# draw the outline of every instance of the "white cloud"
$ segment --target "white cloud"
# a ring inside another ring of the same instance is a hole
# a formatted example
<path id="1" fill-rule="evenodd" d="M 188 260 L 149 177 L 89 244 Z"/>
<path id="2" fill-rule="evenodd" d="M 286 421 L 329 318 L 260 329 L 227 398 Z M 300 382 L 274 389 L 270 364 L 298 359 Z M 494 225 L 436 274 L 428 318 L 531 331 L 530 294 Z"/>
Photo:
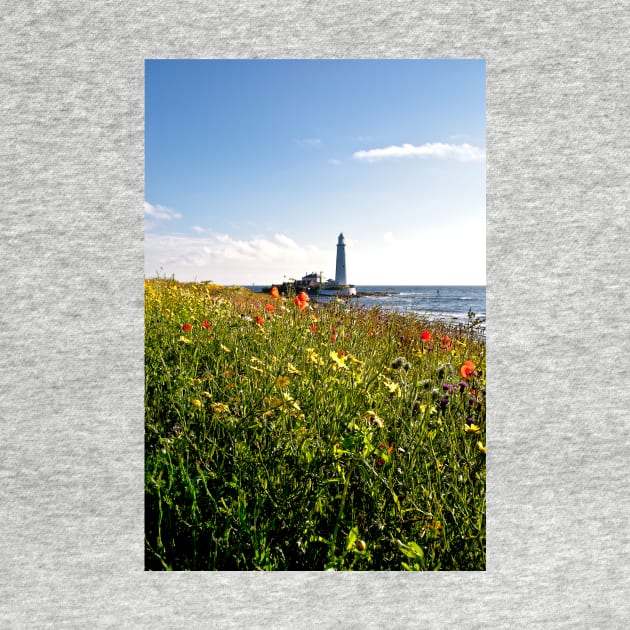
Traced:
<path id="1" fill-rule="evenodd" d="M 144 201 L 144 215 L 154 220 L 166 220 L 181 219 L 182 215 L 179 213 L 165 206 L 157 205 L 153 205 L 146 201 Z"/>
<path id="2" fill-rule="evenodd" d="M 281 245 L 283 245 L 291 249 L 294 249 L 298 248 L 297 243 L 292 239 L 282 234 L 275 234 L 274 239 Z"/>
<path id="3" fill-rule="evenodd" d="M 409 157 L 418 157 L 427 158 L 431 157 L 442 158 L 449 158 L 461 161 L 472 161 L 483 160 L 485 157 L 485 152 L 480 148 L 467 144 L 427 143 L 419 146 L 415 146 L 411 144 L 404 144 L 401 146 L 393 145 L 388 147 L 357 151 L 353 154 L 353 158 L 362 161 L 373 162 L 385 159 L 391 159 Z"/>
<path id="4" fill-rule="evenodd" d="M 268 284 L 280 282 L 285 278 L 300 277 L 308 272 L 326 270 L 331 274 L 334 269 L 334 247 L 329 252 L 324 252 L 314 245 L 301 245 L 282 233 L 275 234 L 272 239 L 263 237 L 248 239 L 236 239 L 227 234 L 215 234 L 184 236 L 150 234 L 145 236 L 145 274 L 149 277 L 158 273 L 169 276 L 173 275 L 181 281 L 200 280 L 210 280 L 223 284 Z"/>
<path id="5" fill-rule="evenodd" d="M 211 280 L 220 284 L 269 285 L 294 277 L 299 278 L 307 272 L 323 272 L 325 278 L 334 277 L 336 250 L 334 241 L 324 247 L 295 241 L 286 235 L 278 233 L 270 237 L 259 236 L 249 239 L 238 239 L 226 234 L 213 233 L 187 236 L 163 235 L 148 233 L 145 238 L 145 273 L 149 278 L 157 273 L 168 276 L 173 275 L 180 281 Z M 397 237 L 391 232 L 376 234 L 373 241 L 363 237 L 359 240 L 346 239 L 346 257 L 349 281 L 357 285 L 384 284 L 485 284 L 486 252 L 484 217 L 478 215 L 473 219 L 444 226 L 410 230 Z"/>
<path id="6" fill-rule="evenodd" d="M 337 166 L 342 164 L 342 161 L 337 159 L 329 159 L 328 162 L 329 164 Z"/>

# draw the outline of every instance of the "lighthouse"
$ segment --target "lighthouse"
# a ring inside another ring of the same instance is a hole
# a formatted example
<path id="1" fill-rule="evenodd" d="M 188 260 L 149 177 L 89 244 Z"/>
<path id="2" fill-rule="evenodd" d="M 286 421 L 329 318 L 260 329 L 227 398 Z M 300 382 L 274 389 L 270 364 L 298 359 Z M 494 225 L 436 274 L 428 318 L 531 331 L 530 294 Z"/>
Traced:
<path id="1" fill-rule="evenodd" d="M 335 284 L 338 286 L 347 286 L 345 252 L 345 242 L 343 233 L 340 233 L 338 239 L 336 261 Z"/>

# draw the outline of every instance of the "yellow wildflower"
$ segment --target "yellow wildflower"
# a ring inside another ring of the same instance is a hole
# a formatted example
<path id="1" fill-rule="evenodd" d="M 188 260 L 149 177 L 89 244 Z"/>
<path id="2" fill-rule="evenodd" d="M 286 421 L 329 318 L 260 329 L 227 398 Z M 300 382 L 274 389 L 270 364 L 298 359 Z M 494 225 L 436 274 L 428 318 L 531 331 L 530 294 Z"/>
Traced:
<path id="1" fill-rule="evenodd" d="M 486 454 L 486 446 L 484 445 L 479 441 L 477 444 L 478 449 L 484 454 Z"/>
<path id="2" fill-rule="evenodd" d="M 216 403 L 211 403 L 211 405 L 213 412 L 218 413 L 216 414 L 226 413 L 230 410 L 229 409 L 228 405 L 218 402 L 214 402 Z"/>
<path id="3" fill-rule="evenodd" d="M 270 405 L 273 408 L 280 407 L 278 406 L 282 405 L 282 400 L 276 396 L 270 397 L 272 398 L 266 397 L 264 400 L 265 403 Z"/>
<path id="4" fill-rule="evenodd" d="M 191 344 L 192 342 L 192 340 L 191 339 L 186 337 L 180 336 L 179 341 L 184 343 Z"/>
<path id="5" fill-rule="evenodd" d="M 317 365 L 324 365 L 324 361 L 312 348 L 308 348 L 306 349 L 307 355 L 307 359 L 308 361 Z"/>
<path id="6" fill-rule="evenodd" d="M 480 427 L 478 425 L 472 424 L 470 425 L 466 425 L 464 429 L 466 433 L 477 433 L 480 431 Z"/>
<path id="7" fill-rule="evenodd" d="M 282 392 L 282 395 L 284 399 L 285 404 L 286 403 L 294 409 L 298 411 L 302 410 L 301 409 L 298 402 L 294 400 L 290 393 L 288 392 Z"/>
<path id="8" fill-rule="evenodd" d="M 340 358 L 337 352 L 338 351 L 331 351 L 330 354 L 331 359 L 333 360 L 336 365 L 337 366 L 345 369 L 349 369 L 347 365 L 345 363 L 347 354 Z"/>
<path id="9" fill-rule="evenodd" d="M 198 399 L 193 399 L 191 402 L 192 405 L 199 408 L 200 407 L 202 406 L 202 402 Z"/>
<path id="10" fill-rule="evenodd" d="M 302 373 L 302 371 L 298 370 L 292 363 L 288 363 L 288 372 L 291 374 L 301 375 Z"/>
<path id="11" fill-rule="evenodd" d="M 401 397 L 402 395 L 399 384 L 393 381 L 387 377 L 381 374 L 381 379 L 390 394 L 394 395 L 397 397 Z"/>
<path id="12" fill-rule="evenodd" d="M 437 534 L 439 534 L 442 529 L 442 525 L 440 521 L 434 520 L 425 525 L 425 529 L 427 529 L 436 533 Z"/>
<path id="13" fill-rule="evenodd" d="M 288 377 L 284 376 L 279 376 L 276 380 L 276 385 L 281 389 L 285 387 L 290 383 L 290 379 Z"/>
<path id="14" fill-rule="evenodd" d="M 358 365 L 364 365 L 365 363 L 365 361 L 360 360 L 353 355 L 349 353 L 346 356 L 349 360 Z"/>

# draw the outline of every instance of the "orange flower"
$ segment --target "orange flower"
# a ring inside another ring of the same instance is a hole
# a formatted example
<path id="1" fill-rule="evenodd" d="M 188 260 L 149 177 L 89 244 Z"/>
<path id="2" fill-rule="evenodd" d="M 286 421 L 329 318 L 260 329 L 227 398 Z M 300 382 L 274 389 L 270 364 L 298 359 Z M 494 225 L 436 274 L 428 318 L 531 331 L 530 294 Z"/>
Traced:
<path id="1" fill-rule="evenodd" d="M 192 329 L 192 325 L 188 323 L 186 323 L 181 326 L 181 329 L 185 331 L 189 331 Z"/>
<path id="2" fill-rule="evenodd" d="M 424 330 L 421 335 L 421 338 L 423 342 L 429 342 L 431 339 L 432 338 L 430 332 L 426 330 Z"/>
<path id="3" fill-rule="evenodd" d="M 262 325 L 264 322 L 264 318 L 259 315 L 257 315 L 256 318 L 256 323 L 260 325 Z"/>
<path id="4" fill-rule="evenodd" d="M 270 312 L 276 311 L 274 306 L 270 304 L 266 304 L 265 309 Z"/>
<path id="5" fill-rule="evenodd" d="M 468 380 L 475 369 L 475 366 L 473 362 L 468 360 L 464 362 L 459 372 L 461 377 Z"/>
<path id="6" fill-rule="evenodd" d="M 317 324 L 313 323 L 311 327 L 311 330 L 314 334 L 317 330 Z"/>
<path id="7" fill-rule="evenodd" d="M 278 288 L 274 286 L 275 287 L 272 287 L 270 294 L 272 298 L 279 298 L 279 292 Z"/>
<path id="8" fill-rule="evenodd" d="M 442 345 L 444 348 L 449 349 L 451 348 L 451 341 L 450 337 L 446 336 L 444 336 L 442 340 Z"/>
<path id="9" fill-rule="evenodd" d="M 204 320 L 202 324 L 201 324 L 204 329 L 208 330 L 211 328 L 211 324 L 209 324 L 208 320 Z"/>
<path id="10" fill-rule="evenodd" d="M 295 297 L 294 302 L 298 307 L 302 310 L 306 307 L 308 302 L 310 299 L 307 294 L 303 291 L 302 291 Z"/>

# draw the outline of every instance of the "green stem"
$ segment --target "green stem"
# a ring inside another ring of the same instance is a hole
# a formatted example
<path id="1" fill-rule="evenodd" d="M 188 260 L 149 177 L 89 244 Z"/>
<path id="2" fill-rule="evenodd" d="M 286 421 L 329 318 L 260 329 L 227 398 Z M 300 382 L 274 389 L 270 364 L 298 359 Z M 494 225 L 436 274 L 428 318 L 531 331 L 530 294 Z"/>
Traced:
<path id="1" fill-rule="evenodd" d="M 340 505 L 333 533 L 331 546 L 329 551 L 327 564 L 330 565 L 334 558 L 336 549 L 336 541 L 339 528 L 343 514 L 349 484 L 354 468 L 354 466 L 350 468 L 345 479 Z"/>

